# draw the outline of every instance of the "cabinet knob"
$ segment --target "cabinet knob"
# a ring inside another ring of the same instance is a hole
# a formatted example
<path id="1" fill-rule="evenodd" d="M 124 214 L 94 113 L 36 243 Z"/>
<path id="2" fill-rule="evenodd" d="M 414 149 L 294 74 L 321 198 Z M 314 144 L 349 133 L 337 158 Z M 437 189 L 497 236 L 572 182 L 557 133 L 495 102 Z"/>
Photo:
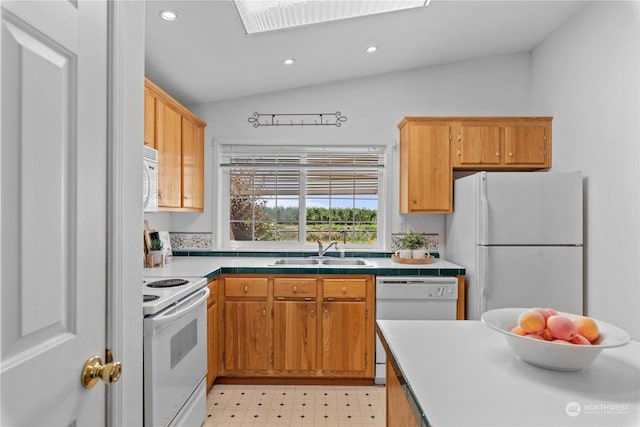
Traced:
<path id="1" fill-rule="evenodd" d="M 329 312 L 329 310 L 328 309 L 324 309 L 324 314 L 328 314 Z"/>
<path id="2" fill-rule="evenodd" d="M 461 156 L 461 151 L 459 148 L 457 151 L 457 155 L 460 156 Z"/>
<path id="3" fill-rule="evenodd" d="M 293 291 L 294 293 L 298 291 L 298 290 L 297 286 L 293 286 Z"/>
<path id="4" fill-rule="evenodd" d="M 266 309 L 263 309 L 262 311 L 262 315 L 265 316 L 266 316 Z"/>
<path id="5" fill-rule="evenodd" d="M 461 141 L 462 139 L 461 134 L 458 134 L 458 141 Z"/>
<path id="6" fill-rule="evenodd" d="M 509 152 L 508 155 L 509 157 L 513 157 L 513 153 L 511 152 Z"/>
<path id="7" fill-rule="evenodd" d="M 345 286 L 342 287 L 342 292 L 345 293 L 347 292 L 347 287 Z"/>
<path id="8" fill-rule="evenodd" d="M 249 288 L 246 284 L 243 289 L 245 293 L 248 292 Z"/>
<path id="9" fill-rule="evenodd" d="M 315 309 L 311 309 L 310 312 L 311 315 L 315 315 Z"/>
<path id="10" fill-rule="evenodd" d="M 498 157 L 500 156 L 500 153 L 499 152 L 495 152 L 495 156 Z"/>
<path id="11" fill-rule="evenodd" d="M 416 198 L 412 198 L 412 201 L 414 204 L 417 203 L 417 199 Z"/>

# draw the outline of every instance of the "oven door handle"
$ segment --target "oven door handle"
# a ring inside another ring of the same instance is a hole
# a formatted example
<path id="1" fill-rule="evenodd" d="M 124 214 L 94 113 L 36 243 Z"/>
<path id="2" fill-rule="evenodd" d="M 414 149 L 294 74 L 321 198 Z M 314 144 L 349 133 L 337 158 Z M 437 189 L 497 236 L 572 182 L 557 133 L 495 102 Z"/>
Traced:
<path id="1" fill-rule="evenodd" d="M 205 287 L 194 296 L 178 303 L 175 307 L 171 309 L 165 314 L 163 314 L 153 319 L 153 326 L 154 332 L 156 332 L 163 328 L 168 324 L 183 316 L 188 314 L 197 306 L 206 300 L 209 296 L 210 292 L 208 287 Z"/>

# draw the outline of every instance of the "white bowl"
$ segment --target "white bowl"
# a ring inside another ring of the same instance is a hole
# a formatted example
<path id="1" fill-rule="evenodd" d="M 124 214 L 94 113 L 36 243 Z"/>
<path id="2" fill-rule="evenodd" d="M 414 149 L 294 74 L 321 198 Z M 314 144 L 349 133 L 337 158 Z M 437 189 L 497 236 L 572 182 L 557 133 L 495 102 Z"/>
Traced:
<path id="1" fill-rule="evenodd" d="M 482 314 L 481 321 L 489 327 L 503 334 L 514 354 L 522 360 L 536 366 L 548 369 L 563 371 L 578 371 L 589 366 L 603 349 L 618 347 L 627 344 L 630 340 L 630 335 L 625 331 L 604 321 L 593 319 L 597 323 L 601 336 L 591 345 L 574 345 L 533 339 L 515 334 L 509 331 L 518 324 L 518 316 L 528 308 L 502 308 L 488 311 Z M 557 313 L 574 320 L 585 316 L 561 312 Z"/>

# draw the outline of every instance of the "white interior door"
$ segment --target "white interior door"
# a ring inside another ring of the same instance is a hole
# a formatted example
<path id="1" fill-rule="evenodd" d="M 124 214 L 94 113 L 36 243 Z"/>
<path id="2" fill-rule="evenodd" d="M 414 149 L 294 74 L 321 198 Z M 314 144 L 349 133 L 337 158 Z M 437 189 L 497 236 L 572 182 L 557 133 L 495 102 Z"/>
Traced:
<path id="1" fill-rule="evenodd" d="M 102 425 L 105 421 L 105 384 L 86 389 L 81 383 L 81 371 L 86 359 L 96 354 L 104 358 L 105 341 L 107 146 L 107 81 L 106 77 L 107 39 L 107 6 L 105 1 L 55 1 L 1 2 L 1 127 L 0 168 L 1 200 L 0 257 L 1 283 L 0 292 L 2 324 L 0 374 L 2 407 L 0 425 Z"/>

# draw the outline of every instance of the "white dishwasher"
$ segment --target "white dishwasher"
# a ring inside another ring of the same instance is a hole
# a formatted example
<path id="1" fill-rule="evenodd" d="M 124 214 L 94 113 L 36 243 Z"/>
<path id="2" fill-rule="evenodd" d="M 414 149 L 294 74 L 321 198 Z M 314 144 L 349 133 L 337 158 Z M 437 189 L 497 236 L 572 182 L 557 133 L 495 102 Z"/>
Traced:
<path id="1" fill-rule="evenodd" d="M 391 320 L 455 320 L 457 316 L 458 282 L 456 277 L 428 276 L 377 276 L 376 281 L 376 319 Z M 376 335 L 376 361 L 375 384 L 386 384 L 386 354 L 379 338 Z"/>

